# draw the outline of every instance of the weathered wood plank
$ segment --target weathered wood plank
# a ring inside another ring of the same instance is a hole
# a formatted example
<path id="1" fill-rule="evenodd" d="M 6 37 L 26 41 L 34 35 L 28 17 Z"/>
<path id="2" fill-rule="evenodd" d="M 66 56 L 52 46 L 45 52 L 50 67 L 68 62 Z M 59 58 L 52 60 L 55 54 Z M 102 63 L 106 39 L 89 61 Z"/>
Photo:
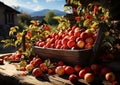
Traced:
<path id="1" fill-rule="evenodd" d="M 16 63 L 10 63 L 12 64 L 6 63 L 4 65 L 0 65 L 0 85 L 74 85 L 67 79 L 69 78 L 59 77 L 56 75 L 49 75 L 45 74 L 44 77 L 45 78 L 39 78 L 41 77 L 37 78 L 34 77 L 30 74 L 26 75 L 28 76 L 24 76 L 20 75 L 24 72 L 22 71 L 17 71 L 16 68 Z M 98 79 L 94 82 L 92 83 L 94 84 L 89 84 L 84 81 L 83 79 L 79 79 L 79 83 L 78 81 L 77 85 L 97 85 L 101 83 L 101 85 L 113 85 L 109 82 L 105 81 L 101 81 Z M 10 54 L 3 54 L 5 55 L 1 55 L 1 57 L 8 55 L 12 55 Z M 115 64 L 114 64 L 115 66 L 117 65 Z"/>

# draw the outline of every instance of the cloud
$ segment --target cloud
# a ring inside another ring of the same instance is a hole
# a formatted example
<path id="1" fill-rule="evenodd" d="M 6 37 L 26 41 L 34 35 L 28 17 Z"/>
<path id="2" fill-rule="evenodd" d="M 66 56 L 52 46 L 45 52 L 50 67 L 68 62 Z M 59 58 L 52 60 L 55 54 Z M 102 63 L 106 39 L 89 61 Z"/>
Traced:
<path id="1" fill-rule="evenodd" d="M 43 7 L 42 6 L 38 4 L 38 0 L 31 0 L 35 3 L 33 4 L 32 2 L 28 1 L 25 3 L 24 1 L 23 3 L 21 2 L 20 4 L 19 0 L 11 0 L 13 1 L 9 0 L 0 0 L 2 2 L 7 5 L 12 7 L 15 6 L 23 7 L 36 11 L 43 9 Z"/>
<path id="2" fill-rule="evenodd" d="M 46 2 L 52 2 L 56 0 L 54 0 L 46 0 Z"/>
<path id="3" fill-rule="evenodd" d="M 51 2 L 58 1 L 62 1 L 60 0 L 44 0 L 47 2 Z"/>
<path id="4" fill-rule="evenodd" d="M 11 0 L 13 1 L 9 0 L 0 0 L 2 2 L 5 4 L 9 5 L 10 6 L 19 6 L 18 0 Z"/>
<path id="5" fill-rule="evenodd" d="M 31 0 L 35 3 L 38 3 L 38 0 Z"/>

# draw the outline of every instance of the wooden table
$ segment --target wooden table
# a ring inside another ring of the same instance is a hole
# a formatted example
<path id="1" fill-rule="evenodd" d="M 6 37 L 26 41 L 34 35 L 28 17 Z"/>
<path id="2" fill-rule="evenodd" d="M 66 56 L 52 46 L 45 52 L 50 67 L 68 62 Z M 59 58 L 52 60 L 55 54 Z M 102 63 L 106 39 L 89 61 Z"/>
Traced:
<path id="1" fill-rule="evenodd" d="M 4 65 L 0 65 L 0 85 L 73 85 L 70 81 L 64 78 L 59 77 L 56 75 L 48 75 L 46 74 L 44 79 L 40 78 L 36 78 L 34 77 L 30 74 L 26 76 L 21 75 L 23 74 L 23 71 L 17 71 L 16 68 L 15 63 L 10 63 L 12 64 L 6 63 Z M 98 81 L 91 83 L 93 84 L 90 84 L 86 83 L 83 79 L 79 79 L 78 85 L 112 85 L 111 83 L 107 81 L 97 82 Z"/>

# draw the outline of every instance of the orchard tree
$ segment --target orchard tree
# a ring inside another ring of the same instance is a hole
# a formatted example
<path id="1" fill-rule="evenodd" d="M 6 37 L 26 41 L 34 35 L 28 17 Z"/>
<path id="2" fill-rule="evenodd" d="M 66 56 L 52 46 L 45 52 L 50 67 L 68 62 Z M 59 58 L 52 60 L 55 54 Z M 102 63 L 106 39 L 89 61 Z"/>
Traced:
<path id="1" fill-rule="evenodd" d="M 26 13 L 23 13 L 18 16 L 19 18 L 19 22 L 22 23 L 29 25 L 31 20 L 32 19 L 30 15 Z"/>
<path id="2" fill-rule="evenodd" d="M 19 30 L 23 31 L 21 30 L 26 29 L 26 27 L 30 25 L 30 21 L 32 20 L 32 17 L 26 13 L 21 13 L 23 14 L 18 15 L 18 22 L 19 26 L 21 29 Z"/>
<path id="3" fill-rule="evenodd" d="M 45 18 L 44 18 L 47 23 L 51 25 L 57 25 L 58 23 L 58 21 L 52 17 L 56 16 L 55 12 L 54 11 L 50 11 L 46 13 Z"/>

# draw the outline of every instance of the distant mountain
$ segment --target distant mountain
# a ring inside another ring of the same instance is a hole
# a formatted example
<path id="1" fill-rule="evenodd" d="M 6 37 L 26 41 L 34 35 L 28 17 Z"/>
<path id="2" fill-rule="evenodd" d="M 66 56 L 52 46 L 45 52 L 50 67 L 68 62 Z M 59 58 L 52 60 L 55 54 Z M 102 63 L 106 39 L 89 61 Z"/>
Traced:
<path id="1" fill-rule="evenodd" d="M 61 15 L 66 15 L 66 13 L 62 11 L 56 10 L 44 9 L 42 10 L 33 12 L 29 15 L 34 16 L 45 16 L 46 13 L 50 11 L 54 11 L 56 15 L 63 16 Z"/>

